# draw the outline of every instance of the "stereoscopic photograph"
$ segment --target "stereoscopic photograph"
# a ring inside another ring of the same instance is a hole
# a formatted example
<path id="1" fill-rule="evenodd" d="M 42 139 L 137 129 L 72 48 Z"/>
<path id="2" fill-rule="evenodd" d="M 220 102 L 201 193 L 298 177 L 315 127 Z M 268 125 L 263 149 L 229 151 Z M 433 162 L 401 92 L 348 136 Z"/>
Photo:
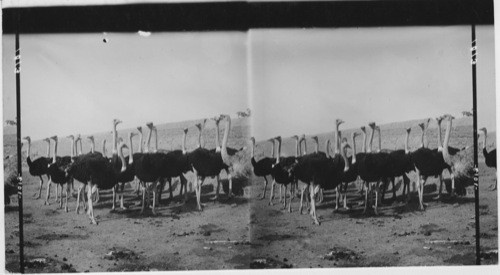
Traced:
<path id="1" fill-rule="evenodd" d="M 498 270 L 498 219 L 496 147 L 495 39 L 491 1 L 477 6 L 466 3 L 475 13 L 450 9 L 453 3 L 407 0 L 408 7 L 384 1 L 259 2 L 194 2 L 156 1 L 144 3 L 124 2 L 61 5 L 60 0 L 41 4 L 8 2 L 3 8 L 2 60 L 4 197 L 4 268 L 5 273 L 146 272 L 258 269 L 313 269 L 318 272 L 354 269 L 364 272 L 379 272 L 388 267 L 443 267 L 486 265 L 485 272 Z"/>

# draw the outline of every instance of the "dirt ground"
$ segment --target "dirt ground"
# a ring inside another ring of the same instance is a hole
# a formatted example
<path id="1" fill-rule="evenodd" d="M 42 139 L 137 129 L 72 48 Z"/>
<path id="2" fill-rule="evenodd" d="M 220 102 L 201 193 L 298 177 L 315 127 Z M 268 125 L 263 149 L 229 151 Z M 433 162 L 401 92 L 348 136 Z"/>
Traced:
<path id="1" fill-rule="evenodd" d="M 53 272 L 78 272 L 231 269 L 270 268 L 296 268 L 455 265 L 474 265 L 475 259 L 474 201 L 471 188 L 468 197 L 436 201 L 432 198 L 436 193 L 433 178 L 427 184 L 425 200 L 429 205 L 425 212 L 418 211 L 416 195 L 407 206 L 401 202 L 388 200 L 377 217 L 372 213 L 363 216 L 360 196 L 352 184 L 349 189 L 349 201 L 352 209 L 333 212 L 334 192 L 328 192 L 318 210 L 321 226 L 313 225 L 310 216 L 297 213 L 299 199 L 294 199 L 292 214 L 282 209 L 276 198 L 274 206 L 268 206 L 268 198 L 261 200 L 257 198 L 263 191 L 262 179 L 254 178 L 251 186 L 246 187 L 244 195 L 226 201 L 225 195 L 215 203 L 210 200 L 214 193 L 211 182 L 205 183 L 202 201 L 207 204 L 203 212 L 196 211 L 194 196 L 183 206 L 178 199 L 170 201 L 165 193 L 157 215 L 153 216 L 149 210 L 144 216 L 139 214 L 140 208 L 132 186 L 127 186 L 126 198 L 127 210 L 110 211 L 111 191 L 102 192 L 101 201 L 94 207 L 100 225 L 91 225 L 83 213 L 77 216 L 74 212 L 75 198 L 70 199 L 70 212 L 66 213 L 55 204 L 43 206 L 43 199 L 36 200 L 32 197 L 38 185 L 38 180 L 26 175 L 24 208 L 26 273 Z M 498 251 L 497 202 L 497 192 L 488 191 L 487 186 L 495 180 L 495 171 L 481 164 L 480 215 L 482 263 L 488 265 L 498 265 Z M 18 259 L 19 241 L 17 198 L 12 195 L 13 205 L 5 207 L 5 233 L 6 269 L 11 272 L 19 271 Z M 445 241 L 441 243 L 430 243 L 435 240 Z"/>

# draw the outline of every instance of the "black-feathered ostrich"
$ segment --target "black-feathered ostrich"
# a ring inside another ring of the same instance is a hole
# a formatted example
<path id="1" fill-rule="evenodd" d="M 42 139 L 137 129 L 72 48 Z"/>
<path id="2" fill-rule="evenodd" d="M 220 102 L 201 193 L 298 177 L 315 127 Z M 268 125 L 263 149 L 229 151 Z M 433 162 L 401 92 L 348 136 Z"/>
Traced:
<path id="1" fill-rule="evenodd" d="M 281 141 L 282 141 L 280 136 L 274 138 L 277 143 L 277 150 L 276 161 L 272 167 L 271 174 L 273 178 L 273 181 L 271 189 L 271 195 L 269 204 L 273 205 L 272 201 L 273 197 L 273 191 L 275 183 L 277 183 L 284 186 L 285 191 L 284 194 L 284 202 L 283 209 L 286 209 L 286 195 L 287 185 L 291 184 L 294 180 L 294 177 L 291 171 L 296 162 L 296 157 L 281 157 Z M 291 212 L 291 202 L 288 206 L 288 211 Z M 297 145 L 298 145 L 298 137 L 295 136 Z M 292 192 L 290 192 L 290 201 L 292 196 Z"/>
<path id="2" fill-rule="evenodd" d="M 452 191 L 452 196 L 455 192 L 456 183 L 461 191 L 460 195 L 465 195 L 465 187 L 469 185 L 473 184 L 474 170 L 473 155 L 474 157 L 474 150 L 473 146 L 467 147 L 459 151 L 455 154 L 451 154 L 448 146 L 451 132 L 452 121 L 454 117 L 450 115 L 445 115 L 446 129 L 444 141 L 442 154 L 445 162 L 449 165 L 451 169 Z"/>
<path id="3" fill-rule="evenodd" d="M 22 138 L 27 141 L 27 163 L 29 167 L 29 173 L 35 177 L 39 177 L 40 181 L 40 185 L 38 195 L 35 193 L 36 200 L 40 198 L 43 184 L 43 177 L 41 176 L 47 175 L 47 178 L 50 182 L 50 177 L 47 173 L 48 164 L 51 162 L 49 156 L 45 157 L 40 157 L 32 160 L 31 155 L 31 138 L 28 136 Z M 48 146 L 48 150 L 50 150 L 50 140 L 48 140 Z M 50 189 L 50 185 L 48 185 L 47 189 Z M 47 141 L 45 138 L 44 141 Z"/>
<path id="4" fill-rule="evenodd" d="M 72 162 L 66 158 L 63 161 L 63 158 L 57 159 L 57 153 L 58 139 L 56 135 L 50 138 L 55 141 L 54 149 L 54 153 L 52 163 L 48 164 L 48 172 L 50 176 L 50 181 L 58 185 L 61 185 L 61 195 L 59 208 L 62 208 L 62 191 L 65 186 L 65 211 L 68 212 L 68 205 L 67 207 L 68 198 L 69 186 L 71 178 L 65 171 Z M 49 200 L 46 200 L 47 205 Z"/>
<path id="5" fill-rule="evenodd" d="M 351 157 L 348 157 L 348 167 L 347 171 L 344 171 L 342 175 L 342 183 L 344 188 L 342 189 L 343 201 L 343 208 L 347 210 L 351 209 L 347 205 L 347 200 L 346 193 L 348 184 L 357 180 L 358 176 L 358 171 L 356 155 L 356 146 L 355 139 L 360 134 L 354 131 L 351 135 L 352 146 L 353 152 Z M 339 208 L 339 197 L 337 195 L 335 211 Z M 327 144 L 327 148 L 329 147 Z"/>
<path id="6" fill-rule="evenodd" d="M 496 149 L 492 149 L 489 153 L 486 148 L 487 144 L 487 130 L 484 126 L 483 128 L 479 129 L 483 134 L 483 148 L 482 152 L 485 159 L 485 164 L 489 167 L 497 169 Z M 497 189 L 497 180 L 495 177 L 495 183 L 491 185 L 489 187 L 491 191 L 493 191 Z"/>
<path id="7" fill-rule="evenodd" d="M 111 162 L 103 156 L 99 156 L 95 154 L 85 154 L 70 164 L 66 171 L 67 175 L 71 176 L 75 179 L 85 184 L 86 182 L 88 189 L 88 201 L 89 205 L 88 210 L 88 214 L 92 224 L 97 224 L 93 213 L 92 190 L 94 185 L 101 190 L 105 190 L 113 188 L 118 182 L 118 177 L 120 172 L 116 172 L 114 167 L 116 163 L 113 163 L 113 156 Z M 116 133 L 116 125 L 122 121 L 114 118 L 113 124 L 114 133 Z M 115 148 L 113 148 L 113 155 L 118 155 Z M 113 134 L 114 144 L 116 143 L 116 134 Z"/>
<path id="8" fill-rule="evenodd" d="M 285 203 L 286 197 L 286 188 L 289 183 L 284 183 L 286 184 L 280 183 L 278 181 L 279 185 L 279 202 Z M 299 154 L 300 148 L 300 141 L 299 136 L 295 135 L 291 137 L 295 142 L 296 148 L 295 152 L 295 156 L 291 157 L 289 157 L 290 159 L 294 159 L 295 163 L 298 160 L 300 153 Z M 274 197 L 274 189 L 275 185 L 278 182 L 273 179 L 273 184 L 272 182 L 271 192 L 270 205 L 272 205 L 272 201 Z M 298 182 L 294 179 L 291 183 L 291 187 L 290 191 L 292 195 L 291 194 L 291 198 L 290 202 L 293 198 L 294 188 L 296 184 L 294 183 Z M 285 192 L 283 197 L 283 188 L 285 188 Z M 288 163 L 288 157 L 285 163 Z M 277 141 L 275 137 L 273 141 Z M 273 164 L 273 166 L 276 162 L 276 159 Z M 287 166 L 287 169 L 291 168 Z"/>
<path id="9" fill-rule="evenodd" d="M 260 199 L 264 199 L 265 197 L 266 192 L 268 183 L 267 176 L 272 174 L 271 173 L 273 162 L 274 164 L 276 160 L 274 157 L 274 143 L 271 139 L 272 145 L 272 152 L 271 157 L 264 157 L 262 158 L 258 161 L 255 160 L 255 138 L 251 137 L 252 146 L 251 157 L 251 161 L 253 168 L 253 169 L 255 176 L 264 178 L 264 191 Z"/>
<path id="10" fill-rule="evenodd" d="M 371 129 L 370 136 L 370 143 L 366 154 L 361 158 L 357 158 L 358 166 L 358 171 L 360 178 L 364 181 L 366 186 L 365 199 L 365 205 L 363 213 L 367 213 L 366 212 L 369 202 L 369 197 L 373 189 L 375 192 L 375 202 L 374 213 L 378 216 L 378 210 L 377 210 L 379 198 L 379 188 L 381 183 L 391 176 L 390 165 L 390 158 L 388 153 L 382 152 L 372 152 L 372 148 L 373 138 L 376 126 L 374 122 L 370 122 L 369 125 Z"/>

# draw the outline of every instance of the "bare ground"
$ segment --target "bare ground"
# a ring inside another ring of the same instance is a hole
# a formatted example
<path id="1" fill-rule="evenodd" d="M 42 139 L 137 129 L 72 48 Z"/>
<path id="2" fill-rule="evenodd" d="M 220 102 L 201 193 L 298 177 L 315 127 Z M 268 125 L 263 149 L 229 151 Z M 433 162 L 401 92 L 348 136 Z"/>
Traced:
<path id="1" fill-rule="evenodd" d="M 372 213 L 363 216 L 360 196 L 353 184 L 349 189 L 349 201 L 352 209 L 333 212 L 334 192 L 327 192 L 324 201 L 317 211 L 322 222 L 321 226 L 314 226 L 308 213 L 301 215 L 297 212 L 299 199 L 292 201 L 293 214 L 282 209 L 276 198 L 274 206 L 268 206 L 268 198 L 261 200 L 257 198 L 263 191 L 262 179 L 255 178 L 252 185 L 245 188 L 245 195 L 228 200 L 224 194 L 215 204 L 209 199 L 215 194 L 210 181 L 205 184 L 202 200 L 206 205 L 204 212 L 196 212 L 194 196 L 183 206 L 177 198 L 171 202 L 166 191 L 156 217 L 149 211 L 144 215 L 139 214 L 140 208 L 132 186 L 127 186 L 126 201 L 130 209 L 110 212 L 111 192 L 104 192 L 94 210 L 100 225 L 91 225 L 85 214 L 76 215 L 74 211 L 75 199 L 70 198 L 70 212 L 66 213 L 55 204 L 43 207 L 43 201 L 32 198 L 38 185 L 37 179 L 25 175 L 24 206 L 26 273 L 51 272 L 82 272 L 150 270 L 190 270 L 219 269 L 340 267 L 447 265 L 475 265 L 474 201 L 472 188 L 466 197 L 436 201 L 432 197 L 436 195 L 435 180 L 431 178 L 426 185 L 425 201 L 429 204 L 426 211 L 417 211 L 417 196 L 407 205 L 399 201 L 388 200 L 377 217 Z M 497 193 L 486 190 L 495 178 L 495 171 L 481 164 L 480 207 L 482 264 L 498 264 L 498 254 L 490 251 L 498 249 Z M 13 205 L 5 207 L 5 232 L 6 270 L 13 272 L 19 271 L 19 238 L 17 198 L 12 196 Z M 429 243 L 437 239 L 445 243 Z M 388 191 L 387 198 L 392 197 Z"/>

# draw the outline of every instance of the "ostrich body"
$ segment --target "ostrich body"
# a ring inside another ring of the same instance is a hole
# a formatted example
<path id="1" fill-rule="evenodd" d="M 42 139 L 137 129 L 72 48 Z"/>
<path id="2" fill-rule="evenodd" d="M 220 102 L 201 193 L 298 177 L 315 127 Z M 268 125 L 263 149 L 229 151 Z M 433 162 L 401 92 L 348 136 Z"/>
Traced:
<path id="1" fill-rule="evenodd" d="M 27 163 L 29 167 L 29 173 L 35 177 L 39 177 L 40 181 L 40 185 L 38 195 L 35 193 L 36 200 L 40 198 L 43 184 L 43 175 L 47 175 L 49 181 L 50 183 L 50 176 L 47 174 L 48 170 L 48 165 L 50 162 L 49 154 L 45 157 L 40 157 L 32 160 L 31 155 L 31 138 L 28 136 L 24 137 L 28 144 L 27 149 Z M 50 153 L 50 140 L 48 140 L 48 150 Z M 48 185 L 47 189 L 50 189 L 50 185 Z M 47 139 L 44 140 L 47 141 Z"/>
<path id="2" fill-rule="evenodd" d="M 279 136 L 275 138 L 277 145 L 277 152 L 276 161 L 273 165 L 271 170 L 271 174 L 273 178 L 270 201 L 269 204 L 273 205 L 272 201 L 273 197 L 273 191 L 275 183 L 277 183 L 284 186 L 285 191 L 284 194 L 284 204 L 283 209 L 286 209 L 286 195 L 287 185 L 293 182 L 294 178 L 291 172 L 291 169 L 295 163 L 296 157 L 280 157 L 281 151 L 281 137 Z M 291 202 L 288 206 L 288 211 L 291 212 Z M 298 145 L 298 136 L 296 141 Z M 292 195 L 290 194 L 290 200 Z"/>
<path id="3" fill-rule="evenodd" d="M 57 153 L 58 139 L 56 135 L 50 138 L 55 141 L 54 149 L 54 153 L 52 162 L 48 166 L 48 172 L 50 176 L 50 181 L 51 181 L 58 185 L 61 185 L 61 196 L 59 208 L 62 208 L 62 190 L 65 185 L 65 211 L 68 212 L 68 208 L 67 204 L 68 200 L 69 184 L 71 179 L 72 178 L 65 173 L 66 168 L 72 163 L 67 161 L 62 161 L 62 159 L 57 160 Z M 48 205 L 48 198 L 46 202 Z"/>
<path id="4" fill-rule="evenodd" d="M 265 197 L 266 192 L 268 183 L 267 176 L 271 174 L 272 166 L 274 162 L 275 164 L 274 151 L 274 141 L 272 147 L 272 152 L 273 150 L 271 157 L 265 157 L 261 159 L 258 161 L 255 160 L 255 138 L 251 137 L 252 146 L 251 157 L 251 162 L 255 176 L 264 178 L 264 191 L 260 199 L 264 199 Z"/>
<path id="5" fill-rule="evenodd" d="M 358 167 L 358 171 L 360 178 L 364 181 L 367 188 L 365 195 L 365 205 L 363 213 L 367 213 L 366 212 L 368 205 L 368 197 L 372 190 L 374 189 L 376 198 L 375 199 L 375 204 L 374 211 L 376 215 L 378 215 L 377 206 L 378 208 L 379 195 L 378 197 L 380 183 L 385 180 L 391 176 L 389 168 L 390 166 L 390 158 L 388 153 L 382 152 L 376 153 L 372 153 L 371 150 L 375 128 L 376 124 L 372 122 L 369 125 L 372 130 L 370 134 L 370 145 L 366 154 L 361 158 L 357 157 Z M 372 187 L 374 183 L 374 188 Z"/>
<path id="6" fill-rule="evenodd" d="M 451 169 L 452 191 L 452 196 L 455 192 L 456 183 L 457 181 L 460 192 L 459 195 L 465 195 L 464 188 L 469 185 L 473 184 L 474 170 L 474 164 L 473 162 L 474 150 L 473 146 L 463 149 L 452 155 L 449 150 L 448 146 L 450 137 L 453 116 L 447 115 L 445 117 L 447 123 L 442 154 L 445 162 L 449 165 Z"/>
<path id="7" fill-rule="evenodd" d="M 487 129 L 485 128 L 481 128 L 480 131 L 483 132 L 483 150 L 482 148 L 483 155 L 485 159 L 485 163 L 488 167 L 497 169 L 496 150 L 497 149 L 493 149 L 489 153 L 486 148 L 487 142 Z M 497 189 L 497 179 L 495 179 L 495 183 L 490 186 L 490 190 L 492 190 L 492 191 Z"/>

